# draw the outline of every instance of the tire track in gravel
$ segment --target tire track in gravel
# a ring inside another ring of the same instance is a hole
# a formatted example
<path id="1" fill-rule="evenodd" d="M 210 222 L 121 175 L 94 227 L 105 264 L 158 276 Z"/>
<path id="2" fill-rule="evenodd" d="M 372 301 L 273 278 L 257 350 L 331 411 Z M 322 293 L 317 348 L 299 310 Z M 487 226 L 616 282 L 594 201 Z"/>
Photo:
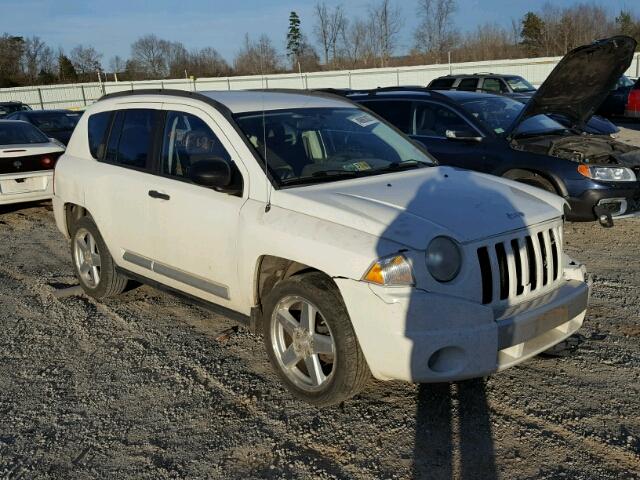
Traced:
<path id="1" fill-rule="evenodd" d="M 100 342 L 94 345 L 92 365 L 86 365 L 87 373 L 101 372 L 104 345 L 112 336 L 115 347 L 123 349 L 124 368 L 143 368 L 134 360 L 128 361 L 125 354 L 138 344 L 141 349 L 151 349 L 158 358 L 158 369 L 171 370 L 182 383 L 193 384 L 217 394 L 212 397 L 233 407 L 231 414 L 240 421 L 244 416 L 256 420 L 256 427 L 281 449 L 286 451 L 284 461 L 310 460 L 331 477 L 347 478 L 407 477 L 412 458 L 392 458 L 412 451 L 413 431 L 418 427 L 413 417 L 416 407 L 414 386 L 374 383 L 363 396 L 340 408 L 323 410 L 326 429 L 345 427 L 344 435 L 359 440 L 358 450 L 350 453 L 348 440 L 333 443 L 306 437 L 301 432 L 314 417 L 304 410 L 310 408 L 290 399 L 254 352 L 262 345 L 242 331 L 225 342 L 215 342 L 212 326 L 225 328 L 233 323 L 223 317 L 213 317 L 203 311 L 145 287 L 103 304 L 84 297 L 58 300 L 54 298 L 52 283 L 69 283 L 70 263 L 47 213 L 37 211 L 38 219 L 34 223 L 26 215 L 13 215 L 9 222 L 18 229 L 10 234 L 0 224 L 0 237 L 11 243 L 2 250 L 19 257 L 18 263 L 1 262 L 0 274 L 14 280 L 30 299 L 13 302 L 18 314 L 41 322 L 31 304 L 35 300 L 42 311 L 51 310 L 55 322 L 67 311 L 77 325 L 62 325 L 63 330 L 73 329 L 71 335 L 97 335 Z M 529 451 L 525 455 L 528 466 L 548 462 L 560 469 L 564 457 L 581 458 L 573 478 L 632 478 L 639 469 L 637 455 L 601 435 L 607 428 L 594 426 L 609 419 L 622 422 L 635 408 L 636 400 L 608 405 L 602 391 L 609 385 L 613 396 L 625 394 L 620 378 L 627 372 L 632 373 L 638 359 L 637 337 L 626 339 L 620 335 L 637 327 L 636 314 L 640 277 L 636 271 L 628 282 L 615 269 L 622 255 L 603 261 L 591 250 L 581 247 L 579 258 L 592 261 L 597 271 L 593 309 L 582 333 L 605 331 L 609 336 L 601 342 L 586 344 L 560 361 L 534 361 L 492 377 L 488 396 L 492 422 L 502 435 L 495 445 L 499 454 L 521 444 L 521 432 L 531 434 Z M 148 461 L 167 477 L 172 471 L 156 452 L 168 450 L 167 446 L 156 447 L 153 438 L 157 434 L 151 429 L 144 432 L 153 446 L 143 449 L 137 462 Z M 580 388 L 586 388 L 592 403 L 602 399 L 603 407 L 618 406 L 623 409 L 604 416 L 575 399 L 580 396 Z M 581 407 L 594 416 L 594 424 L 572 424 L 569 413 Z M 118 439 L 118 432 L 98 430 L 104 443 L 95 447 L 99 455 L 108 455 L 109 444 L 104 438 Z M 631 366 L 602 364 L 622 351 L 629 354 Z M 21 474 L 27 476 L 34 462 L 39 465 L 41 456 L 37 454 L 30 463 L 22 456 L 17 457 Z M 386 427 L 385 452 L 368 452 Z M 514 462 L 499 456 L 499 462 L 509 473 L 503 478 L 514 478 Z M 38 240 L 38 234 L 47 239 L 44 246 L 32 256 L 22 249 L 33 249 Z M 607 243 L 610 231 L 596 230 L 596 243 Z M 520 475 L 527 478 L 557 478 L 557 470 L 544 474 Z M 295 410 L 293 421 L 284 420 L 278 415 L 290 408 Z M 304 472 L 311 477 L 310 470 L 275 470 L 282 475 Z M 569 404 L 567 412 L 554 410 L 555 401 Z M 30 262 L 47 255 L 56 257 L 40 264 Z M 592 236 L 588 227 L 578 226 L 578 234 Z M 37 235 L 25 242 L 21 239 L 32 229 Z M 10 300 L 11 296 L 0 290 L 0 302 Z M 530 404 L 517 399 L 529 396 L 536 402 Z M 199 416 L 201 406 L 186 407 Z M 372 409 L 373 416 L 353 416 Z M 606 475 L 597 470 L 599 465 L 607 465 Z M 135 409 L 134 405 L 118 404 L 118 408 Z M 252 385 L 258 385 L 257 399 L 253 397 Z M 625 242 L 632 243 L 640 236 L 633 234 Z M 637 435 L 640 430 L 631 423 L 631 430 Z M 84 446 L 69 458 L 77 458 Z M 128 382 L 123 387 L 131 388 L 137 384 Z M 103 372 L 111 375 L 115 365 Z M 224 470 L 211 470 L 224 477 Z M 597 436 L 587 436 L 591 427 Z M 541 404 L 548 414 L 537 410 Z M 592 316 L 601 326 L 592 325 Z M 85 316 L 88 322 L 74 320 Z M 219 362 L 223 368 L 211 368 Z M 229 375 L 222 375 L 229 365 Z M 150 428 L 143 423 L 136 428 Z M 195 324 L 208 325 L 197 329 Z M 188 438 L 179 438 L 186 445 Z M 52 265 L 54 273 L 46 271 Z"/>
<path id="2" fill-rule="evenodd" d="M 302 440 L 288 432 L 283 422 L 268 415 L 267 411 L 261 409 L 246 398 L 242 397 L 228 385 L 209 374 L 206 369 L 192 361 L 190 366 L 192 374 L 190 378 L 208 389 L 214 389 L 222 393 L 226 401 L 240 408 L 247 414 L 260 420 L 264 426 L 272 432 L 272 437 L 278 439 L 287 438 L 288 444 L 296 446 L 300 456 L 309 458 L 314 457 L 321 463 L 325 465 L 327 473 L 339 476 L 339 478 L 354 477 L 376 479 L 376 474 L 360 467 L 356 471 L 351 465 L 343 463 L 344 453 L 339 449 Z M 29 285 L 31 290 L 40 294 L 42 300 L 48 300 L 56 302 L 64 308 L 66 302 L 53 297 L 53 288 L 48 285 L 35 282 L 29 277 L 5 266 L 0 266 L 0 271 L 24 285 Z M 137 326 L 126 320 L 117 312 L 104 303 L 83 295 L 84 302 L 93 306 L 97 312 L 106 316 L 113 320 L 119 328 L 133 334 L 137 334 L 140 338 L 144 337 L 142 330 Z M 134 312 L 134 317 L 143 316 L 149 312 L 133 306 L 140 311 L 137 316 Z M 166 349 L 164 353 L 170 357 L 170 350 Z M 145 304 L 146 307 L 155 308 L 150 304 Z M 181 359 L 187 362 L 191 359 Z"/>

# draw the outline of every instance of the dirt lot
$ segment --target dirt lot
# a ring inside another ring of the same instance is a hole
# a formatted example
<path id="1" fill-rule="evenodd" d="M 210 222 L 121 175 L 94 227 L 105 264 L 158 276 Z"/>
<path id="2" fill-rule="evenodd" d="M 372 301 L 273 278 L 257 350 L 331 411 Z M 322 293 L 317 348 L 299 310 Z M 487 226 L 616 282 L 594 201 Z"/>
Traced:
<path id="1" fill-rule="evenodd" d="M 338 407 L 320 410 L 292 400 L 271 371 L 260 340 L 227 320 L 148 287 L 137 288 L 103 304 L 81 295 L 56 300 L 55 289 L 75 284 L 66 241 L 57 233 L 48 204 L 0 209 L 0 478 L 90 479 L 97 478 L 305 478 L 618 479 L 640 478 L 640 220 L 621 220 L 611 231 L 592 224 L 569 225 L 565 234 L 568 253 L 586 262 L 594 278 L 592 302 L 584 329 L 559 356 L 539 357 L 484 381 L 419 386 L 396 383 L 373 383 L 362 395 Z M 625 131 L 625 138 L 640 137 L 639 132 Z"/>

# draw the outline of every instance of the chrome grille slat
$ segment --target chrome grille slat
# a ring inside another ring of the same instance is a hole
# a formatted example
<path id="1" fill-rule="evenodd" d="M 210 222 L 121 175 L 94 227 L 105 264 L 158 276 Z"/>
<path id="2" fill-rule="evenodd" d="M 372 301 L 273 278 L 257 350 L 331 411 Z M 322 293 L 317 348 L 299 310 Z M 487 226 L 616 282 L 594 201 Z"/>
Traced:
<path id="1" fill-rule="evenodd" d="M 521 266 L 521 280 L 523 288 L 523 296 L 529 293 L 531 289 L 530 281 L 529 268 L 529 260 L 526 247 L 526 237 L 519 237 L 517 240 L 519 247 Z"/>
<path id="2" fill-rule="evenodd" d="M 536 282 L 535 291 L 539 290 L 543 284 L 543 262 L 542 253 L 539 241 L 539 238 L 537 234 L 530 235 L 532 241 L 534 253 L 536 273 Z"/>
<path id="3" fill-rule="evenodd" d="M 492 302 L 499 301 L 500 297 L 500 276 L 499 265 L 495 248 L 495 245 L 490 245 L 488 249 L 489 256 L 491 268 L 492 288 Z"/>
<path id="4" fill-rule="evenodd" d="M 552 282 L 554 280 L 553 271 L 553 265 L 554 263 L 550 237 L 549 230 L 545 230 L 542 234 L 545 248 L 545 258 L 544 258 L 546 265 L 546 274 L 547 284 Z"/>
<path id="5" fill-rule="evenodd" d="M 505 246 L 507 259 L 508 271 L 508 298 L 512 298 L 516 296 L 517 284 L 517 271 L 515 257 L 511 243 L 512 242 L 505 242 Z"/>
<path id="6" fill-rule="evenodd" d="M 511 304 L 523 301 L 529 296 L 537 295 L 550 290 L 562 279 L 563 233 L 561 224 L 545 225 L 534 229 L 482 245 L 477 248 L 482 284 L 482 304 Z"/>

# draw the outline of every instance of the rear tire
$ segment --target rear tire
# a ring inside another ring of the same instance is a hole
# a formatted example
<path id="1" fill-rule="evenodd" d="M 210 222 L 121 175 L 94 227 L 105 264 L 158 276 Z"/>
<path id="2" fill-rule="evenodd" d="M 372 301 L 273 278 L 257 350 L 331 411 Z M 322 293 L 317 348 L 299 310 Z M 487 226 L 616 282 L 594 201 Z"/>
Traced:
<path id="1" fill-rule="evenodd" d="M 263 302 L 264 309 L 263 334 L 266 349 L 273 367 L 285 385 L 295 397 L 318 406 L 334 405 L 355 396 L 363 389 L 370 377 L 370 372 L 354 331 L 347 311 L 339 291 L 332 280 L 317 271 L 292 277 L 277 284 Z"/>
<path id="2" fill-rule="evenodd" d="M 115 264 L 97 227 L 90 217 L 85 216 L 73 222 L 71 236 L 71 254 L 77 279 L 86 294 L 97 299 L 102 299 L 122 293 L 126 287 L 128 279 L 116 270 Z"/>

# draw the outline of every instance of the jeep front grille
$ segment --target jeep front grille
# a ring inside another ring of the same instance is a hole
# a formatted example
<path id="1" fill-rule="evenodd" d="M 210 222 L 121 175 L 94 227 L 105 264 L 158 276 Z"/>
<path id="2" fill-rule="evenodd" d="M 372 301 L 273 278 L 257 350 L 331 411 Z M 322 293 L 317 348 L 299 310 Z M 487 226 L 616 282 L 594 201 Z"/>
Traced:
<path id="1" fill-rule="evenodd" d="M 525 230 L 522 235 L 502 240 L 477 248 L 477 254 L 480 270 L 482 283 L 482 304 L 488 304 L 507 302 L 519 302 L 529 295 L 551 289 L 562 277 L 562 228 L 560 224 L 550 227 L 546 226 L 536 230 Z"/>

